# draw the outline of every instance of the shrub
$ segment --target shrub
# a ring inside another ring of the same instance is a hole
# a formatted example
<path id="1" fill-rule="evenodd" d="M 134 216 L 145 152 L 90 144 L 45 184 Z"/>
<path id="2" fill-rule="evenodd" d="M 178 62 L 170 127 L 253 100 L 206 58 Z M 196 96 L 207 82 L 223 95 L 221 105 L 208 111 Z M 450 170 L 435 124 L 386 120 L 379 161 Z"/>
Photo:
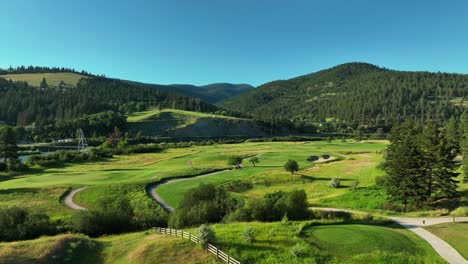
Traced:
<path id="1" fill-rule="evenodd" d="M 460 207 L 453 211 L 452 214 L 452 215 L 459 216 L 468 216 L 468 207 L 464 206 L 465 207 Z"/>
<path id="2" fill-rule="evenodd" d="M 133 211 L 127 199 L 122 197 L 116 199 L 113 197 L 100 199 L 98 202 L 97 208 L 93 210 L 89 210 L 78 212 L 71 220 L 71 229 L 77 232 L 86 234 L 94 237 L 106 234 L 115 234 L 131 230 L 135 227 L 132 224 Z"/>
<path id="3" fill-rule="evenodd" d="M 51 222 L 48 216 L 44 214 L 34 214 L 25 209 L 16 207 L 11 207 L 13 208 L 0 209 L 0 241 L 10 241 L 28 239 L 36 238 L 42 235 L 50 235 L 56 233 L 56 228 Z"/>
<path id="4" fill-rule="evenodd" d="M 8 168 L 7 163 L 4 162 L 0 162 L 0 172 L 4 172 L 8 171 Z"/>
<path id="5" fill-rule="evenodd" d="M 29 170 L 29 168 L 26 164 L 22 163 L 19 161 L 11 161 L 7 163 L 8 169 L 8 171 L 21 172 L 23 172 Z"/>
<path id="6" fill-rule="evenodd" d="M 385 176 L 378 176 L 375 178 L 375 182 L 378 187 L 382 187 L 385 186 L 386 180 Z"/>
<path id="7" fill-rule="evenodd" d="M 248 181 L 236 180 L 231 182 L 227 185 L 227 189 L 232 192 L 238 192 L 238 193 L 247 191 L 248 190 L 253 188 L 253 186 L 252 182 Z"/>
<path id="8" fill-rule="evenodd" d="M 333 177 L 330 183 L 330 186 L 334 188 L 339 188 L 340 186 L 340 179 L 338 177 L 334 177 L 334 179 Z"/>
<path id="9" fill-rule="evenodd" d="M 255 241 L 255 234 L 253 228 L 249 227 L 245 229 L 242 236 L 244 241 L 250 244 L 251 243 Z"/>
<path id="10" fill-rule="evenodd" d="M 310 214 L 308 207 L 307 197 L 304 190 L 295 190 L 290 192 L 285 192 L 279 191 L 266 194 L 263 199 L 252 200 L 250 201 L 242 207 L 237 209 L 233 214 L 229 216 L 229 220 L 246 221 L 250 221 L 254 220 L 261 221 L 280 221 L 285 215 L 292 220 L 304 220 L 310 218 Z"/>
<path id="11" fill-rule="evenodd" d="M 241 164 L 242 164 L 242 157 L 240 156 L 230 156 L 227 161 L 228 165 L 233 166 L 237 166 Z"/>
<path id="12" fill-rule="evenodd" d="M 234 210 L 236 206 L 236 202 L 222 186 L 215 186 L 211 184 L 200 184 L 199 186 L 186 192 L 175 213 L 171 214 L 169 221 L 169 225 L 176 228 L 198 225 L 205 223 L 216 223 L 221 221 L 226 215 Z"/>
<path id="13" fill-rule="evenodd" d="M 210 244 L 214 243 L 215 239 L 215 233 L 213 229 L 210 226 L 203 224 L 198 228 L 198 235 L 200 243 L 200 244 L 203 248 L 207 248 L 208 244 L 210 243 Z"/>
<path id="14" fill-rule="evenodd" d="M 296 258 L 302 258 L 310 256 L 313 253 L 310 245 L 303 241 L 299 241 L 301 242 L 297 242 L 296 245 L 292 247 L 290 251 L 292 256 Z"/>
<path id="15" fill-rule="evenodd" d="M 299 166 L 297 162 L 298 161 L 291 160 L 289 160 L 285 163 L 284 168 L 287 172 L 291 172 L 293 174 L 299 170 Z"/>

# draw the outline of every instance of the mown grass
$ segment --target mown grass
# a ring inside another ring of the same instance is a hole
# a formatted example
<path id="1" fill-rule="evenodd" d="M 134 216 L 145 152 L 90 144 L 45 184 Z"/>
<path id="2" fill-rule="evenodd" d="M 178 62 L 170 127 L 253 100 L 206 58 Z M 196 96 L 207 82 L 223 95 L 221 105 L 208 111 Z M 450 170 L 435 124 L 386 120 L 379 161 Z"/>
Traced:
<path id="1" fill-rule="evenodd" d="M 139 122 L 144 121 L 150 119 L 156 119 L 161 118 L 161 114 L 168 113 L 173 114 L 172 118 L 185 118 L 183 117 L 190 118 L 219 118 L 238 119 L 238 118 L 213 114 L 202 113 L 200 112 L 187 111 L 176 109 L 165 109 L 161 110 L 153 108 L 147 110 L 139 112 L 135 112 L 127 116 L 127 122 Z"/>
<path id="2" fill-rule="evenodd" d="M 188 176 L 227 167 L 227 158 L 232 155 L 258 155 L 260 162 L 254 167 L 248 160 L 244 161 L 244 169 L 229 171 L 207 177 L 195 178 L 160 186 L 157 191 L 171 206 L 176 207 L 186 191 L 202 183 L 212 183 L 218 185 L 226 185 L 235 180 L 251 181 L 253 188 L 236 194 L 236 197 L 253 198 L 263 197 L 267 193 L 275 191 L 288 191 L 296 189 L 305 189 L 309 202 L 315 206 L 330 206 L 374 212 L 382 212 L 383 205 L 388 198 L 382 190 L 375 187 L 375 178 L 385 174 L 377 165 L 384 160 L 380 152 L 386 148 L 386 141 L 350 142 L 344 143 L 335 141 L 333 143 L 321 142 L 253 142 L 238 144 L 221 144 L 168 149 L 160 153 L 136 154 L 119 156 L 103 161 L 88 163 L 66 164 L 60 167 L 44 169 L 30 174 L 7 178 L 0 182 L 0 202 L 10 200 L 11 203 L 19 205 L 25 201 L 31 203 L 36 202 L 44 204 L 44 211 L 53 215 L 68 212 L 58 208 L 62 206 L 58 201 L 59 189 L 55 195 L 49 195 L 51 188 L 57 186 L 63 190 L 68 187 L 90 186 L 79 194 L 76 201 L 90 207 L 101 197 L 114 193 L 143 192 L 147 184 L 157 182 L 164 179 Z M 283 166 L 288 159 L 298 160 L 300 171 L 295 175 L 285 172 Z M 316 164 L 306 160 L 311 156 L 319 156 L 324 154 L 333 155 L 336 159 L 330 162 Z M 340 177 L 342 186 L 334 189 L 328 185 L 333 177 Z M 354 191 L 353 184 L 359 180 L 358 189 Z M 186 166 L 189 160 L 193 163 L 193 169 Z M 35 192 L 25 192 L 21 195 L 21 190 L 31 190 Z M 460 187 L 466 193 L 466 184 Z M 124 185 L 132 185 L 127 189 Z"/>
<path id="3" fill-rule="evenodd" d="M 451 245 L 462 255 L 468 260 L 468 223 L 444 223 L 436 225 L 424 227 L 424 228 L 441 238 L 447 242 Z"/>
<path id="4" fill-rule="evenodd" d="M 0 75 L 0 77 L 8 80 L 17 81 L 25 81 L 31 86 L 35 87 L 39 87 L 41 82 L 43 78 L 47 78 L 46 79 L 47 84 L 51 87 L 59 87 L 60 82 L 63 81 L 66 87 L 76 87 L 78 81 L 82 78 L 86 78 L 86 76 L 80 74 L 74 73 L 35 73 L 31 74 L 16 74 Z"/>
<path id="5" fill-rule="evenodd" d="M 434 250 L 422 239 L 397 225 L 379 226 L 380 225 L 341 224 L 337 221 L 323 220 L 292 222 L 285 224 L 279 222 L 267 223 L 254 222 L 244 223 L 217 224 L 212 226 L 216 234 L 216 245 L 235 257 L 243 263 L 357 263 L 445 263 Z M 250 243 L 243 239 L 243 233 L 248 228 L 253 228 L 256 240 Z M 308 249 L 299 257 L 293 254 L 292 249 L 298 245 L 304 245 Z M 189 232 L 196 232 L 196 229 L 189 229 Z M 414 262 L 397 262 L 410 260 Z M 381 262 L 382 258 L 389 262 Z"/>

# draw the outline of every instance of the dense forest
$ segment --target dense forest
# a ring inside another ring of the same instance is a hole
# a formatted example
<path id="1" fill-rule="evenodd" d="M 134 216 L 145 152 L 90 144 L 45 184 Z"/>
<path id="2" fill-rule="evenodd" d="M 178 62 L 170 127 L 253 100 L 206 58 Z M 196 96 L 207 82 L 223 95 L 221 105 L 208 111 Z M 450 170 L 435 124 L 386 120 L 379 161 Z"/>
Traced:
<path id="1" fill-rule="evenodd" d="M 354 129 L 360 126 L 375 130 L 381 126 L 388 131 L 392 125 L 401 123 L 406 120 L 412 120 L 418 123 L 423 123 L 428 120 L 433 120 L 438 123 L 444 123 L 453 115 L 457 116 L 462 113 L 465 99 L 468 94 L 468 75 L 440 73 L 394 71 L 363 63 L 350 63 L 337 66 L 333 68 L 288 80 L 275 81 L 263 85 L 249 92 L 233 97 L 222 102 L 220 106 L 252 114 L 256 117 L 264 120 L 289 119 L 296 123 L 300 122 L 327 125 L 332 130 L 346 129 L 350 127 Z"/>
<path id="2" fill-rule="evenodd" d="M 32 128 L 32 132 L 46 137 L 73 137 L 72 129 L 80 127 L 88 134 L 106 135 L 111 132 L 114 126 L 122 126 L 125 121 L 123 114 L 144 109 L 148 107 L 171 108 L 203 112 L 214 112 L 220 108 L 203 102 L 199 99 L 171 92 L 158 90 L 153 88 L 137 86 L 128 82 L 98 77 L 81 79 L 76 88 L 57 89 L 44 87 L 38 88 L 29 87 L 27 83 L 6 81 L 0 78 L 0 121 L 8 125 Z"/>
<path id="3" fill-rule="evenodd" d="M 21 65 L 23 66 L 13 67 L 9 67 L 8 69 L 4 69 L 0 68 L 0 75 L 9 74 L 23 74 L 44 73 L 76 73 L 81 74 L 87 76 L 96 76 L 86 71 L 76 71 L 75 69 L 62 67 L 56 67 L 34 66 L 27 66 Z"/>

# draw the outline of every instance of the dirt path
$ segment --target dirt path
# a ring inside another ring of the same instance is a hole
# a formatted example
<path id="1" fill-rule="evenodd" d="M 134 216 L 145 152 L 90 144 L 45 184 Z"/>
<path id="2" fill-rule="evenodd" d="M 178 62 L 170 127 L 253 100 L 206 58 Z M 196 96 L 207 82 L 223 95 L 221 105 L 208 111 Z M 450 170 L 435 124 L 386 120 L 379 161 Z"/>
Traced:
<path id="1" fill-rule="evenodd" d="M 226 170 L 222 170 L 218 171 L 187 178 L 174 179 L 166 181 L 161 182 L 156 184 L 150 185 L 147 190 L 153 199 L 169 212 L 173 212 L 175 209 L 172 207 L 162 199 L 156 191 L 157 188 L 163 185 L 165 185 L 181 181 L 198 178 L 203 177 L 210 176 L 221 173 L 227 171 L 231 170 L 229 169 L 224 169 Z"/>
<path id="2" fill-rule="evenodd" d="M 74 196 L 79 192 L 87 188 L 87 186 L 85 186 L 80 188 L 79 188 L 70 192 L 64 199 L 64 201 L 65 205 L 75 210 L 87 210 L 87 209 L 76 204 L 73 201 Z"/>
<path id="3" fill-rule="evenodd" d="M 453 264 L 468 264 L 468 261 L 458 252 L 451 246 L 446 242 L 435 235 L 424 229 L 422 226 L 436 225 L 436 224 L 452 222 L 468 222 L 468 217 L 456 217 L 455 219 L 452 217 L 422 217 L 414 218 L 394 217 L 390 217 L 390 219 L 411 231 L 419 236 L 429 243 L 440 256 L 445 259 L 448 263 Z M 320 210 L 337 212 L 337 211 L 353 213 L 362 213 L 362 212 L 351 210 L 337 208 L 315 207 L 309 208 L 315 210 Z"/>

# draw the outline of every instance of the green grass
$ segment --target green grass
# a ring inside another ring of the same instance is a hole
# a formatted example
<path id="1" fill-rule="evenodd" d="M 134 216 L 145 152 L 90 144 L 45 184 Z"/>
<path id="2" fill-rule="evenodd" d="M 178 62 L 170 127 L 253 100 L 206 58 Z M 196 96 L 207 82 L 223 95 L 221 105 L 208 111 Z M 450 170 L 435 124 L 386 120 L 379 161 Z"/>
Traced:
<path id="1" fill-rule="evenodd" d="M 260 160 L 256 167 L 246 161 L 244 169 L 224 172 L 213 176 L 190 179 L 162 186 L 157 191 L 171 206 L 176 207 L 187 190 L 202 183 L 212 183 L 218 185 L 226 185 L 235 180 L 250 181 L 253 185 L 252 189 L 236 194 L 237 197 L 254 198 L 263 197 L 266 193 L 280 190 L 287 191 L 298 189 L 305 189 L 309 202 L 315 206 L 329 206 L 342 207 L 372 212 L 380 212 L 387 198 L 381 190 L 375 188 L 375 177 L 385 174 L 377 166 L 383 159 L 380 153 L 386 146 L 386 141 L 350 142 L 345 143 L 334 141 L 333 143 L 321 142 L 253 142 L 238 144 L 224 144 L 168 149 L 160 153 L 137 154 L 118 156 L 107 160 L 89 163 L 67 164 L 65 166 L 34 171 L 29 174 L 13 177 L 0 177 L 0 204 L 11 203 L 17 205 L 25 204 L 30 207 L 34 207 L 34 203 L 39 203 L 39 208 L 53 216 L 68 214 L 67 210 L 58 200 L 61 191 L 69 187 L 90 186 L 76 197 L 78 203 L 91 207 L 99 197 L 107 196 L 111 193 L 129 194 L 143 192 L 147 184 L 171 177 L 179 177 L 197 174 L 227 167 L 226 159 L 231 155 L 257 155 Z M 306 161 L 309 156 L 328 154 L 338 158 L 332 162 L 316 164 Z M 295 175 L 285 172 L 282 165 L 289 159 L 297 159 L 301 170 Z M 341 179 L 342 187 L 337 189 L 329 187 L 330 180 L 335 176 Z M 352 187 L 355 180 L 359 180 L 359 189 L 353 192 Z M 189 159 L 193 162 L 193 168 L 188 168 L 186 164 Z M 55 195 L 50 195 L 51 188 L 57 188 Z M 462 191 L 466 189 L 466 184 L 460 187 Z"/>
<path id="2" fill-rule="evenodd" d="M 334 224 L 319 220 L 296 222 L 292 221 L 284 225 L 279 222 L 267 223 L 254 222 L 244 223 L 217 224 L 212 226 L 215 231 L 218 245 L 231 255 L 236 256 L 243 264 L 256 263 L 343 263 L 347 262 L 356 263 L 445 263 L 434 250 L 423 240 L 409 231 L 397 225 L 380 226 L 376 225 L 344 224 Z M 305 244 L 309 250 L 305 257 L 294 257 L 290 251 L 298 244 Z M 242 234 L 246 228 L 253 228 L 255 236 L 254 243 L 249 243 L 244 240 Z M 394 262 L 381 262 L 383 254 L 385 259 Z M 397 262 L 409 259 L 417 262 Z M 189 232 L 196 232 L 196 229 L 189 229 Z"/>
<path id="3" fill-rule="evenodd" d="M 35 73 L 33 74 L 16 74 L 0 75 L 0 78 L 4 78 L 8 80 L 17 81 L 23 81 L 28 82 L 29 85 L 35 87 L 39 87 L 41 82 L 45 77 L 47 82 L 50 87 L 58 87 L 61 81 L 63 81 L 66 87 L 76 87 L 76 85 L 81 78 L 86 78 L 86 76 L 75 73 Z"/>
<path id="4" fill-rule="evenodd" d="M 174 109 L 166 109 L 160 110 L 153 108 L 147 110 L 130 114 L 127 118 L 127 122 L 140 122 L 148 120 L 162 118 L 162 114 L 167 113 L 172 114 L 174 119 L 179 118 L 219 118 L 236 119 L 240 119 L 238 118 L 232 117 L 213 114 L 209 114 L 205 113 L 189 111 Z"/>
<path id="5" fill-rule="evenodd" d="M 435 263 L 439 259 L 436 254 L 427 243 L 407 230 L 397 225 L 385 226 L 377 226 L 354 224 L 342 224 L 338 225 L 323 225 L 311 226 L 304 229 L 302 234 L 306 241 L 322 250 L 326 251 L 336 259 L 345 261 L 351 256 L 357 256 L 377 251 L 392 253 L 403 253 L 423 259 L 425 263 Z"/>
<path id="6" fill-rule="evenodd" d="M 424 227 L 424 228 L 441 238 L 447 242 L 452 246 L 462 255 L 468 260 L 468 223 L 444 223 L 436 225 Z"/>
<path id="7" fill-rule="evenodd" d="M 82 235 L 62 235 L 50 237 L 45 237 L 33 240 L 7 243 L 0 243 L 0 263 L 81 263 L 85 264 L 90 263 L 103 264 L 107 263 L 111 264 L 118 263 L 125 264 L 136 263 L 140 264 L 161 263 L 175 264 L 186 263 L 191 264 L 216 263 L 214 256 L 199 248 L 194 244 L 180 238 L 176 238 L 159 235 L 149 232 L 140 232 L 127 234 L 110 236 L 97 239 L 92 239 Z"/>
<path id="8" fill-rule="evenodd" d="M 60 204 L 60 197 L 69 189 L 64 186 L 50 186 L 52 187 L 36 188 L 20 188 L 0 190 L 0 208 L 13 207 L 22 207 L 27 208 L 37 213 L 45 213 L 58 218 L 65 216 L 73 212 L 73 210 Z"/>

